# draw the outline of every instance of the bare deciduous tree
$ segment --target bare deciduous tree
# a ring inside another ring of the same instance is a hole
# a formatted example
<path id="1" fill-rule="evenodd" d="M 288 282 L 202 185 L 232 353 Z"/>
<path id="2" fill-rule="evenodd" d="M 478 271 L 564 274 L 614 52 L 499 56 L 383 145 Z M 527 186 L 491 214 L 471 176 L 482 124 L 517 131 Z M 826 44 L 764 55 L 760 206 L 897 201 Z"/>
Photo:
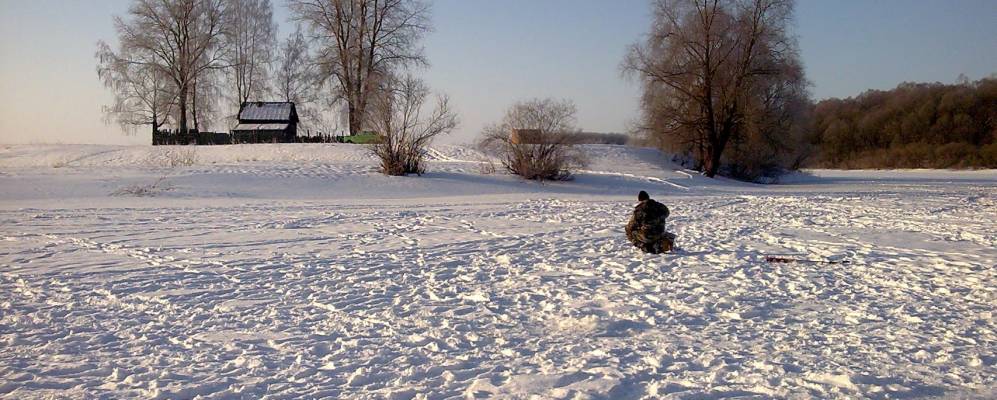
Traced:
<path id="1" fill-rule="evenodd" d="M 372 101 L 372 105 L 368 118 L 368 124 L 378 132 L 378 141 L 370 146 L 371 151 L 380 161 L 380 168 L 383 173 L 390 175 L 422 174 L 425 170 L 424 155 L 431 141 L 439 135 L 448 133 L 457 127 L 458 120 L 450 108 L 448 98 L 443 95 L 439 96 L 435 106 L 428 117 L 423 117 L 426 99 L 429 95 L 429 89 L 422 81 L 411 76 L 406 76 L 397 82 L 393 82 Z"/>
<path id="2" fill-rule="evenodd" d="M 795 39 L 789 32 L 794 5 L 792 0 L 655 0 L 654 4 L 654 21 L 646 42 L 633 45 L 623 65 L 624 70 L 639 77 L 644 85 L 643 101 L 644 129 L 666 146 L 693 154 L 698 168 L 711 177 L 718 173 L 726 150 L 733 144 L 736 148 L 732 155 L 742 157 L 757 153 L 758 148 L 773 149 L 777 153 L 788 151 L 785 138 L 801 120 L 793 112 L 800 110 L 799 104 L 809 101 Z M 750 144 L 756 148 L 746 152 L 739 144 Z"/>
<path id="3" fill-rule="evenodd" d="M 221 52 L 222 19 L 225 4 L 224 0 L 136 0 L 128 10 L 128 20 L 115 16 L 114 23 L 120 44 L 118 51 L 112 51 L 106 43 L 99 42 L 99 58 L 138 67 L 169 79 L 176 92 L 177 115 L 175 121 L 181 131 L 188 131 L 189 107 L 193 102 L 195 82 L 207 71 L 224 67 Z"/>
<path id="4" fill-rule="evenodd" d="M 114 101 L 112 105 L 103 107 L 105 114 L 111 120 L 115 120 L 124 130 L 129 131 L 138 126 L 150 126 L 155 133 L 167 123 L 176 104 L 176 93 L 171 80 L 157 69 L 145 65 L 128 63 L 126 59 L 116 56 L 106 43 L 100 42 L 96 55 L 98 60 L 97 73 L 103 84 L 114 92 Z"/>
<path id="5" fill-rule="evenodd" d="M 229 82 L 234 90 L 234 99 L 238 106 L 253 99 L 261 100 L 268 91 L 268 68 L 272 61 L 276 38 L 275 33 L 277 28 L 273 20 L 273 9 L 270 0 L 229 0 L 226 12 L 225 45 L 225 59 L 229 66 L 228 73 Z"/>
<path id="6" fill-rule="evenodd" d="M 222 105 L 218 100 L 223 90 L 222 83 L 221 71 L 213 69 L 209 69 L 197 75 L 191 83 L 191 86 L 189 99 L 190 103 L 189 108 L 194 130 L 199 132 L 203 126 L 209 126 L 218 119 L 222 112 L 220 108 Z"/>
<path id="7" fill-rule="evenodd" d="M 275 88 L 277 94 L 282 100 L 295 103 L 297 111 L 301 119 L 300 127 L 310 128 L 321 120 L 322 116 L 318 108 L 318 90 L 320 83 L 314 63 L 310 53 L 308 43 L 302 31 L 298 29 L 284 41 L 278 51 L 274 68 Z"/>
<path id="8" fill-rule="evenodd" d="M 348 109 L 348 125 L 351 135 L 360 133 L 366 120 L 367 107 L 375 91 L 384 85 L 379 82 L 390 80 L 396 69 L 426 63 L 419 40 L 430 29 L 428 17 L 429 5 L 421 0 L 289 0 L 288 4 L 296 20 L 308 26 L 319 47 L 316 61 L 321 67 L 321 76 L 333 80 L 338 91 L 336 97 L 345 101 Z"/>
<path id="9" fill-rule="evenodd" d="M 573 144 L 572 136 L 578 132 L 575 123 L 576 105 L 569 100 L 558 100 L 547 98 L 518 102 L 508 109 L 502 122 L 485 127 L 481 144 L 482 149 L 498 156 L 507 170 L 526 179 L 539 180 L 569 180 L 572 176 L 572 170 L 585 165 L 584 156 Z"/>
<path id="10" fill-rule="evenodd" d="M 310 98 L 314 90 L 315 69 L 308 51 L 308 44 L 300 28 L 285 40 L 279 50 L 276 60 L 275 72 L 276 88 L 278 95 L 287 101 L 291 101 L 303 97 Z"/>

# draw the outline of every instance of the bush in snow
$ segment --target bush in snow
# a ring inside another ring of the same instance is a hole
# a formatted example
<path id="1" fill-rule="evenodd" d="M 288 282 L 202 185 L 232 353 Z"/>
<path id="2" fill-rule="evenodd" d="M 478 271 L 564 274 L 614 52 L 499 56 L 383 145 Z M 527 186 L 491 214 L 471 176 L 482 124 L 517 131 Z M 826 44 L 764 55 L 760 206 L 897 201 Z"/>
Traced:
<path id="1" fill-rule="evenodd" d="M 582 152 L 574 146 L 572 135 L 578 131 L 574 126 L 576 109 L 574 103 L 569 100 L 548 99 L 534 99 L 517 103 L 508 109 L 502 121 L 486 128 L 480 143 L 481 149 L 497 156 L 508 171 L 526 179 L 537 180 L 570 180 L 574 169 L 584 166 L 585 160 Z"/>
<path id="2" fill-rule="evenodd" d="M 380 162 L 380 172 L 390 175 L 422 174 L 425 170 L 424 155 L 432 139 L 441 134 L 450 133 L 457 125 L 457 117 L 450 109 L 447 97 L 442 95 L 437 98 L 437 104 L 428 117 L 423 116 L 425 101 L 429 94 L 429 88 L 419 79 L 407 75 L 374 99 L 368 120 L 369 126 L 378 133 L 378 140 L 370 145 L 370 149 Z"/>
<path id="3" fill-rule="evenodd" d="M 198 153 L 195 146 L 163 146 L 158 148 L 149 154 L 146 163 L 150 166 L 175 168 L 180 167 L 188 167 L 197 164 L 198 160 Z"/>
<path id="4" fill-rule="evenodd" d="M 165 182 L 166 177 L 164 176 L 149 184 L 135 184 L 120 188 L 109 194 L 112 196 L 120 196 L 149 197 L 167 191 L 174 189 L 169 183 Z"/>
<path id="5" fill-rule="evenodd" d="M 171 149 L 166 152 L 166 158 L 167 166 L 175 168 L 178 167 L 184 167 L 196 165 L 198 158 L 198 154 L 196 148 L 193 146 L 185 146 L 179 148 Z"/>

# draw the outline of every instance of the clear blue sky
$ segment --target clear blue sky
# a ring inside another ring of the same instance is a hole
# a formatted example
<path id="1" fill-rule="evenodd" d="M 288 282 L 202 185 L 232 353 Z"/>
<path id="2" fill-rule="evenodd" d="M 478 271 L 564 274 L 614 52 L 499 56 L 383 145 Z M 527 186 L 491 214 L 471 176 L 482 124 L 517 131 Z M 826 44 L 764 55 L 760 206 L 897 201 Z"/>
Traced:
<path id="1" fill-rule="evenodd" d="M 642 0 L 596 1 L 574 0 L 439 0 L 433 2 L 435 31 L 423 42 L 432 66 L 419 72 L 435 90 L 448 93 L 461 116 L 462 126 L 448 141 L 469 143 L 484 125 L 500 118 L 505 107 L 519 99 L 549 96 L 572 99 L 578 104 L 580 127 L 593 131 L 622 131 L 637 114 L 638 86 L 619 77 L 619 64 L 627 46 L 639 39 L 650 23 L 648 2 Z M 954 82 L 960 73 L 974 80 L 997 72 L 997 0 L 910 0 L 842 1 L 800 0 L 797 6 L 796 31 L 815 99 L 852 96 L 870 88 L 889 89 L 904 81 Z M 101 108 L 111 97 L 96 79 L 94 55 L 96 40 L 114 41 L 111 17 L 126 12 L 128 0 L 0 0 L 0 142 L 149 143 L 147 132 L 125 137 L 115 124 L 104 125 Z M 282 30 L 291 31 L 283 0 L 273 0 Z"/>

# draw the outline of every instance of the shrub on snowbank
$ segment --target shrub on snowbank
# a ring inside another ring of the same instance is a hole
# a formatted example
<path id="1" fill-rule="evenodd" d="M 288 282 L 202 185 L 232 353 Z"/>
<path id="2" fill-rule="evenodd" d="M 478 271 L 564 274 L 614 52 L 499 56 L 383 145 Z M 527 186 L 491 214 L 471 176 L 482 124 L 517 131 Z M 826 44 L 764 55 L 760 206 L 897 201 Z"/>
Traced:
<path id="1" fill-rule="evenodd" d="M 444 96 L 439 97 L 435 108 L 428 118 L 422 118 L 420 114 L 429 93 L 428 87 L 420 80 L 410 76 L 400 80 L 394 88 L 376 99 L 373 105 L 370 120 L 371 125 L 378 133 L 377 141 L 369 145 L 371 152 L 380 162 L 380 171 L 387 175 L 422 174 L 425 170 L 424 157 L 431 142 L 436 136 L 450 132 L 457 126 L 457 116 L 450 110 L 448 98 Z"/>
<path id="2" fill-rule="evenodd" d="M 143 197 L 151 197 L 166 191 L 172 190 L 174 187 L 165 181 L 166 177 L 164 176 L 149 184 L 135 184 L 123 187 L 116 190 L 109 195 L 118 197 L 122 196 Z"/>
<path id="3" fill-rule="evenodd" d="M 575 144 L 571 137 L 578 130 L 574 127 L 576 108 L 574 103 L 569 100 L 535 99 L 517 103 L 508 109 L 502 121 L 486 128 L 479 146 L 485 152 L 495 155 L 509 172 L 531 180 L 570 180 L 574 170 L 582 167 L 586 164 L 584 154 Z"/>

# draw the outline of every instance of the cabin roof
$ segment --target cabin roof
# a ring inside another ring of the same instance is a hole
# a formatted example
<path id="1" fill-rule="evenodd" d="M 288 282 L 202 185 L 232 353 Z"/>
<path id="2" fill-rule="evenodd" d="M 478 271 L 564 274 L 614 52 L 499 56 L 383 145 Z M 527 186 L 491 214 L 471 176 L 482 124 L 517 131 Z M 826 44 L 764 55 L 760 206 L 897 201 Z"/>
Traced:
<path id="1" fill-rule="evenodd" d="M 291 122 L 296 113 L 294 111 L 294 103 L 290 102 L 248 102 L 242 104 L 238 118 L 241 123 L 255 121 L 286 121 Z"/>

